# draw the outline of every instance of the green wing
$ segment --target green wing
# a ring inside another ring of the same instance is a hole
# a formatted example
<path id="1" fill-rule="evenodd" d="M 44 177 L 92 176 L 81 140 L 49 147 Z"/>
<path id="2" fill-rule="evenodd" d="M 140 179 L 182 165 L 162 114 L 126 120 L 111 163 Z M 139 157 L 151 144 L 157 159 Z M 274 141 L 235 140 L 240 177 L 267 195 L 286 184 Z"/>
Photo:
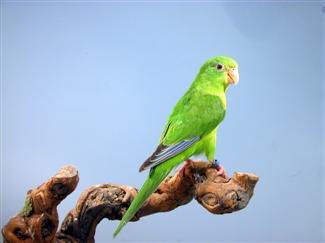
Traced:
<path id="1" fill-rule="evenodd" d="M 139 170 L 142 171 L 148 168 L 150 168 L 162 163 L 176 156 L 186 150 L 197 142 L 206 134 L 212 131 L 222 120 L 224 116 L 224 109 L 220 109 L 221 104 L 217 97 L 212 95 L 203 95 L 198 92 L 188 92 L 177 104 L 169 118 L 161 137 L 159 145 L 155 151 L 141 166 Z"/>
<path id="2" fill-rule="evenodd" d="M 174 109 L 168 120 L 165 131 L 164 131 L 160 142 L 164 145 L 170 145 L 186 140 L 190 140 L 197 136 L 201 136 L 202 137 L 212 131 L 223 119 L 225 114 L 225 110 L 219 97 L 210 94 L 206 94 L 203 92 L 199 92 L 196 90 L 191 90 L 182 97 L 177 104 Z"/>

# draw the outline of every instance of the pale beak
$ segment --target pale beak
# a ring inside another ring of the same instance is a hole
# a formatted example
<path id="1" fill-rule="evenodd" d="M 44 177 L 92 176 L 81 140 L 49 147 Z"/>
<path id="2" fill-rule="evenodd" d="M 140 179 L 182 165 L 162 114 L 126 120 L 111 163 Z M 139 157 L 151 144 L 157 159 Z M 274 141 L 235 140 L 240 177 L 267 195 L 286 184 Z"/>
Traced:
<path id="1" fill-rule="evenodd" d="M 239 80 L 239 75 L 238 68 L 235 68 L 231 69 L 227 71 L 228 79 L 228 83 L 231 84 L 237 84 Z"/>

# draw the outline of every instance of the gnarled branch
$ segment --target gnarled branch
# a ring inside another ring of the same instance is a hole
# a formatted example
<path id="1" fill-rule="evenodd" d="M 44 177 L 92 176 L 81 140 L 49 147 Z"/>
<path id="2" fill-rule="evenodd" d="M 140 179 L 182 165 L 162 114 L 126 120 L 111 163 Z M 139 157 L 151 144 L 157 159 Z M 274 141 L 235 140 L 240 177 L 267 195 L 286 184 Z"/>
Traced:
<path id="1" fill-rule="evenodd" d="M 63 199 L 75 189 L 79 179 L 77 170 L 71 166 L 65 166 L 55 175 L 39 187 L 28 192 L 25 205 L 22 211 L 14 217 L 3 227 L 2 231 L 4 242 L 27 243 L 36 242 L 40 243 L 51 242 L 61 243 L 94 242 L 94 237 L 97 224 L 104 218 L 119 221 L 137 193 L 137 189 L 129 186 L 109 184 L 102 184 L 93 186 L 85 190 L 80 197 L 75 208 L 69 212 L 62 223 L 61 228 L 57 231 L 59 221 L 56 207 Z M 150 197 L 131 221 L 136 221 L 145 216 L 156 213 L 170 211 L 177 207 L 189 203 L 194 197 L 205 209 L 214 214 L 230 213 L 245 208 L 253 194 L 254 188 L 259 178 L 255 175 L 248 173 L 234 173 L 233 177 L 226 179 L 217 174 L 216 169 L 204 162 L 196 161 L 189 162 L 173 176 L 167 178 Z"/>

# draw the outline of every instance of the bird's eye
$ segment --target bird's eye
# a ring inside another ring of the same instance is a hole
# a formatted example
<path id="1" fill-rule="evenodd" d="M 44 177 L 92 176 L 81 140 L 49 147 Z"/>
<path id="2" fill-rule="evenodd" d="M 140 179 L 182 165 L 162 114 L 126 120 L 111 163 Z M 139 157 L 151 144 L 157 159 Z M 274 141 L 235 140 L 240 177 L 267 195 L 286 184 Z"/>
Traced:
<path id="1" fill-rule="evenodd" d="M 222 71 L 224 68 L 224 66 L 223 65 L 218 63 L 217 65 L 216 63 L 216 68 L 218 71 Z"/>

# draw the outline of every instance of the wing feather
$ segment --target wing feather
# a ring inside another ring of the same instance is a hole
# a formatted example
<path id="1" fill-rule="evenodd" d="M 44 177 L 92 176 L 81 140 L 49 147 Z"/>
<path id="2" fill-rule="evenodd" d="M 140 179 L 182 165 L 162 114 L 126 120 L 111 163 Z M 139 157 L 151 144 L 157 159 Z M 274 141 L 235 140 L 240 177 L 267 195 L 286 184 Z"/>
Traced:
<path id="1" fill-rule="evenodd" d="M 197 136 L 193 138 L 194 139 L 179 142 L 175 144 L 166 146 L 167 145 L 160 144 L 157 148 L 155 152 L 142 164 L 139 170 L 140 172 L 148 168 L 154 167 L 155 166 L 166 161 L 171 158 L 176 156 L 184 151 L 190 147 L 195 143 L 200 140 L 200 136 Z"/>
<path id="2" fill-rule="evenodd" d="M 172 113 L 169 117 L 168 122 L 163 130 L 159 145 L 155 151 L 141 166 L 139 170 L 140 171 L 156 166 L 178 155 L 186 150 L 197 142 L 207 134 L 217 127 L 224 117 L 225 113 L 225 109 L 223 104 L 221 98 L 216 95 L 205 93 L 194 89 L 187 92 L 179 101 L 174 108 Z"/>

